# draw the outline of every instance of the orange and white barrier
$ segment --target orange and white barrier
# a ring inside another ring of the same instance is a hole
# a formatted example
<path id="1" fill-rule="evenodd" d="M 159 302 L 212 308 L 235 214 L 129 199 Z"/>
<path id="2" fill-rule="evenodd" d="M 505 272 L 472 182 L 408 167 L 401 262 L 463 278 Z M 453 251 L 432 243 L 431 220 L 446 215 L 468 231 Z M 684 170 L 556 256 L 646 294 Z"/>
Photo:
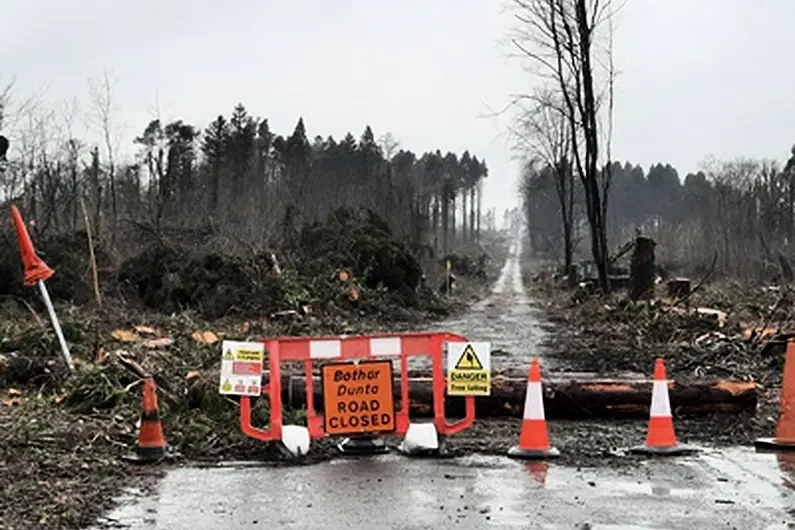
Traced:
<path id="1" fill-rule="evenodd" d="M 444 357 L 446 344 L 468 342 L 465 337 L 449 333 L 395 333 L 359 336 L 315 337 L 284 337 L 269 339 L 261 343 L 242 343 L 224 341 L 220 393 L 240 396 L 240 415 L 241 429 L 246 435 L 262 441 L 281 441 L 295 456 L 308 450 L 309 440 L 344 435 L 347 441 L 355 450 L 362 441 L 361 449 L 370 453 L 381 448 L 373 445 L 373 438 L 380 434 L 392 434 L 406 436 L 402 449 L 410 454 L 420 449 L 433 451 L 438 449 L 438 435 L 450 436 L 469 428 L 475 420 L 475 404 L 473 395 L 465 396 L 465 418 L 451 424 L 445 416 L 446 381 Z M 432 426 L 410 423 L 409 411 L 408 360 L 412 357 L 430 357 L 432 362 L 434 415 Z M 304 366 L 307 423 L 305 427 L 283 425 L 281 366 L 285 362 L 302 362 Z M 251 422 L 252 398 L 265 394 L 270 402 L 270 424 L 267 429 L 254 427 Z M 316 409 L 313 374 L 320 361 L 323 408 L 322 415 Z M 393 361 L 397 362 L 400 378 L 398 411 L 393 384 Z M 267 355 L 269 382 L 260 386 L 258 374 L 262 373 Z"/>
<path id="2" fill-rule="evenodd" d="M 632 448 L 631 452 L 638 454 L 669 455 L 682 455 L 695 452 L 694 448 L 681 445 L 677 442 L 673 422 L 668 390 L 668 383 L 663 359 L 659 358 L 656 360 L 647 436 L 644 445 Z"/>
<path id="3" fill-rule="evenodd" d="M 551 446 L 545 418 L 540 367 L 538 360 L 533 359 L 528 376 L 528 380 L 520 438 L 518 445 L 510 449 L 507 456 L 524 459 L 541 459 L 559 457 L 560 451 Z"/>

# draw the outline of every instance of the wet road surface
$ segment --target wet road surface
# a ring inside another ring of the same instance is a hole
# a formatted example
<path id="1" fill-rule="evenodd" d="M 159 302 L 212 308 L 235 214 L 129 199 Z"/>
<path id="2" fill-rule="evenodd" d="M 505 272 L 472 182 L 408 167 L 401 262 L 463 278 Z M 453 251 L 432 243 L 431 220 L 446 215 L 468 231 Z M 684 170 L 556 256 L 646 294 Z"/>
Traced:
<path id="1" fill-rule="evenodd" d="M 500 373 L 522 376 L 527 374 L 530 361 L 533 357 L 539 357 L 542 362 L 542 370 L 554 369 L 550 359 L 543 359 L 541 355 L 542 344 L 548 332 L 541 326 L 544 319 L 542 310 L 531 302 L 525 291 L 521 271 L 522 242 L 524 235 L 523 231 L 511 244 L 509 255 L 490 296 L 474 305 L 469 311 L 454 319 L 448 319 L 436 325 L 432 329 L 460 334 L 474 342 L 491 341 L 493 373 Z"/>
<path id="2" fill-rule="evenodd" d="M 454 460 L 410 459 L 396 454 L 360 459 L 339 459 L 309 466 L 228 465 L 220 468 L 179 468 L 169 472 L 150 495 L 131 495 L 96 528 L 128 528 L 132 530 L 211 529 L 319 529 L 406 530 L 456 528 L 465 530 L 518 528 L 598 530 L 691 530 L 729 528 L 745 530 L 795 529 L 795 464 L 771 454 L 758 454 L 746 447 L 727 450 L 707 450 L 692 458 L 639 461 L 629 466 L 581 469 L 554 464 L 516 462 L 503 457 L 472 455 Z M 540 352 L 545 335 L 542 312 L 527 298 L 521 278 L 521 241 L 516 241 L 490 297 L 462 316 L 439 324 L 434 328 L 459 333 L 474 341 L 492 341 L 492 365 L 494 372 L 526 373 L 529 360 Z M 549 369 L 551 360 L 542 357 L 542 368 Z"/>
<path id="3" fill-rule="evenodd" d="M 289 467 L 230 467 L 208 469 L 184 468 L 170 472 L 153 495 L 140 498 L 111 513 L 102 526 L 137 530 L 204 529 L 345 529 L 380 530 L 519 528 L 602 530 L 682 530 L 732 528 L 746 530 L 795 529 L 795 467 L 775 455 L 754 453 L 753 449 L 740 448 L 722 451 L 706 450 L 697 457 L 643 461 L 632 467 L 581 470 L 551 464 L 518 462 L 501 457 L 471 456 L 453 460 L 410 459 L 394 454 L 366 459 L 342 459 L 309 466 Z"/>

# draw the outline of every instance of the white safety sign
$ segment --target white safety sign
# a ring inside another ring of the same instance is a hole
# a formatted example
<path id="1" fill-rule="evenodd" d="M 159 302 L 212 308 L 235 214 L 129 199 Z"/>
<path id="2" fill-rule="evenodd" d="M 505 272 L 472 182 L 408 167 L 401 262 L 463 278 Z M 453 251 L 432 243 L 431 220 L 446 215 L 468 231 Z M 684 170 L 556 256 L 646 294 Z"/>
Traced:
<path id="1" fill-rule="evenodd" d="M 219 390 L 220 394 L 257 397 L 261 395 L 261 389 L 264 358 L 264 344 L 255 342 L 222 341 L 222 357 Z"/>
<path id="2" fill-rule="evenodd" d="M 447 394 L 455 396 L 490 396 L 491 370 L 490 343 L 483 342 L 457 343 L 453 342 L 447 344 Z"/>

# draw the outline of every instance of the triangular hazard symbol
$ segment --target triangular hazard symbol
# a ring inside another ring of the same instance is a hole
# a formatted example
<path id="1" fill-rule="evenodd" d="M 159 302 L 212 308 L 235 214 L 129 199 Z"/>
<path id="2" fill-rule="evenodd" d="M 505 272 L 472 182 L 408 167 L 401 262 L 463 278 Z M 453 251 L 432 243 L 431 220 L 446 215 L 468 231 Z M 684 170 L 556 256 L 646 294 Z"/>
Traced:
<path id="1" fill-rule="evenodd" d="M 233 359 L 234 357 L 231 351 L 232 350 L 227 350 L 224 355 L 223 358 L 229 360 L 229 359 Z"/>
<path id="2" fill-rule="evenodd" d="M 467 344 L 461 356 L 455 366 L 455 370 L 483 370 L 483 367 L 474 349 L 471 344 Z"/>
<path id="3" fill-rule="evenodd" d="M 222 386 L 222 390 L 225 392 L 228 392 L 232 390 L 232 385 L 229 380 L 230 379 L 226 379 Z"/>

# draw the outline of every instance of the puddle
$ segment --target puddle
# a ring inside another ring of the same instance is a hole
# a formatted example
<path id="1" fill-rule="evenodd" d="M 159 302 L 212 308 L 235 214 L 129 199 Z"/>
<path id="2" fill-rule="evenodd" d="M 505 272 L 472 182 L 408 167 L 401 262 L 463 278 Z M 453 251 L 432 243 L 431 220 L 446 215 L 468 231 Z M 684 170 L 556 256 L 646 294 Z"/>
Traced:
<path id="1" fill-rule="evenodd" d="M 501 456 L 474 454 L 453 459 L 452 463 L 458 467 L 469 468 L 506 469 L 520 467 L 520 462 Z"/>
<path id="2" fill-rule="evenodd" d="M 551 463 L 516 461 L 502 456 L 472 455 L 449 460 L 416 460 L 394 455 L 357 459 L 340 459 L 315 465 L 277 468 L 248 465 L 210 469 L 179 468 L 169 472 L 154 495 L 138 497 L 134 503 L 120 508 L 105 519 L 103 526 L 139 530 L 190 528 L 194 530 L 280 528 L 323 530 L 334 528 L 403 530 L 454 526 L 458 530 L 478 530 L 486 528 L 529 528 L 597 530 L 691 530 L 705 528 L 782 529 L 792 520 L 793 492 L 781 478 L 792 473 L 775 455 L 757 454 L 747 448 L 721 452 L 709 451 L 693 459 L 663 459 L 620 470 L 603 468 L 580 470 Z"/>
<path id="3" fill-rule="evenodd" d="M 729 448 L 718 453 L 714 452 L 705 454 L 698 460 L 691 463 L 694 468 L 710 467 L 716 477 L 715 486 L 725 500 L 738 504 L 759 506 L 764 505 L 779 509 L 788 510 L 795 508 L 795 501 L 792 497 L 793 475 L 789 466 L 795 459 L 793 455 L 759 452 L 746 448 Z"/>

